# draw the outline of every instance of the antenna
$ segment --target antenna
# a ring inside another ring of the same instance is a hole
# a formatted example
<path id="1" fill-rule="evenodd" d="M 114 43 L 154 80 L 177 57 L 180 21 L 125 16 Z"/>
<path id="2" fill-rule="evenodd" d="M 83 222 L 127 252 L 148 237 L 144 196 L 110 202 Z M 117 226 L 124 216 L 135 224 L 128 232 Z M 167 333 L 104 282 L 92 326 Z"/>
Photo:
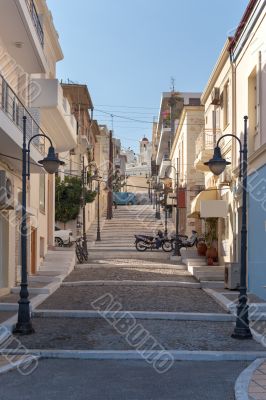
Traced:
<path id="1" fill-rule="evenodd" d="M 111 119 L 112 129 L 112 133 L 113 131 L 113 122 L 114 116 L 115 115 L 111 114 Z"/>
<path id="2" fill-rule="evenodd" d="M 175 78 L 173 77 L 171 77 L 170 82 L 170 88 L 172 92 L 175 92 Z"/>

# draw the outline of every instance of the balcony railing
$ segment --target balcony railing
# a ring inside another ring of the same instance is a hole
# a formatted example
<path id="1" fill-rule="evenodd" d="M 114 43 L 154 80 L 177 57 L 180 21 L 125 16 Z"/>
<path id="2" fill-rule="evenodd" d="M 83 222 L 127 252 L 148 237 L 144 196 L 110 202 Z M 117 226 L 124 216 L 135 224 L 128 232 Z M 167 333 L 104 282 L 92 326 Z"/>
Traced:
<path id="1" fill-rule="evenodd" d="M 1 74 L 0 77 L 0 108 L 7 116 L 17 127 L 23 133 L 23 116 L 27 116 L 26 132 L 28 140 L 35 135 L 43 132 L 35 120 L 23 104 L 19 99 L 13 90 L 8 84 Z M 32 140 L 33 145 L 37 148 L 40 153 L 45 154 L 45 139 L 42 137 L 38 137 Z"/>
<path id="2" fill-rule="evenodd" d="M 44 34 L 41 22 L 40 21 L 39 16 L 38 14 L 33 0 L 26 0 L 26 3 L 32 19 L 34 25 L 39 39 L 42 47 L 44 46 Z"/>
<path id="3" fill-rule="evenodd" d="M 212 129 L 204 129 L 199 135 L 196 141 L 196 155 L 197 155 L 204 150 L 213 150 L 216 145 L 217 141 L 221 135 L 221 133 L 220 129 L 216 129 L 216 134 L 215 136 Z"/>

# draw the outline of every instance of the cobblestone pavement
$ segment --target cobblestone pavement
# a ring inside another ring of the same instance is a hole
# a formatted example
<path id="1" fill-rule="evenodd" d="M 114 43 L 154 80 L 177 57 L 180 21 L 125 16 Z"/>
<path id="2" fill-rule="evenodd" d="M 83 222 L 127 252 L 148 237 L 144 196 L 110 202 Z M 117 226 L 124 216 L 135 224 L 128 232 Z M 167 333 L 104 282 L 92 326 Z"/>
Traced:
<path id="1" fill-rule="evenodd" d="M 119 322 L 115 319 L 110 320 L 113 325 L 117 324 L 118 330 L 110 325 L 109 322 L 102 318 L 85 319 L 67 318 L 34 318 L 34 327 L 36 332 L 34 335 L 21 337 L 21 341 L 27 348 L 38 349 L 68 349 L 91 350 L 134 350 L 133 339 L 126 340 L 124 335 L 119 333 L 118 329 L 123 332 L 129 330 L 129 326 L 133 326 L 134 322 L 132 319 L 128 324 L 124 325 L 124 321 Z M 233 330 L 233 324 L 229 322 L 185 321 L 153 320 L 137 320 L 138 325 L 145 329 L 158 343 L 168 350 L 200 350 L 223 351 L 264 351 L 265 349 L 259 344 L 252 340 L 248 341 L 238 341 L 230 337 Z M 152 340 L 147 340 L 142 349 L 150 349 Z M 141 331 L 141 327 L 134 334 Z"/>
<path id="2" fill-rule="evenodd" d="M 88 287 L 84 286 L 82 287 L 61 287 L 37 308 L 45 309 L 92 310 L 92 302 L 108 293 L 112 295 L 114 299 L 120 302 L 123 310 L 130 311 L 164 311 L 203 312 L 225 313 L 224 309 L 219 306 L 216 302 L 201 289 L 166 287 L 120 286 L 108 286 Z"/>
<path id="3" fill-rule="evenodd" d="M 16 370 L 1 376 L 1 391 L 4 395 L 2 399 L 9 400 L 19 399 L 24 400 L 56 400 L 60 399 L 71 400 L 189 400 L 234 400 L 234 384 L 237 377 L 248 365 L 244 362 L 175 362 L 168 372 L 164 374 L 159 374 L 144 361 L 97 361 L 75 360 L 56 360 L 41 360 L 35 372 L 28 376 L 22 376 Z"/>
<path id="4" fill-rule="evenodd" d="M 99 267 L 84 269 L 77 268 L 64 280 L 67 282 L 83 281 L 104 280 L 120 280 L 155 281 L 174 281 L 193 282 L 197 280 L 186 271 L 179 271 L 175 269 L 164 269 L 166 268 L 152 270 L 144 266 L 126 267 L 127 266 L 121 267 L 114 266 L 112 267 L 105 267 L 99 268 Z"/>
<path id="5" fill-rule="evenodd" d="M 15 312 L 0 311 L 0 324 L 7 320 L 16 314 L 15 313 Z"/>
<path id="6" fill-rule="evenodd" d="M 91 399 L 100 400 L 234 400 L 234 383 L 239 374 L 249 363 L 239 362 L 175 362 L 167 373 L 160 375 L 145 361 L 114 361 L 50 360 L 39 361 L 39 366 L 32 376 L 22 377 L 13 371 L 0 377 L 1 390 L 5 395 L 5 400 L 21 398 L 23 400 L 56 400 L 60 397 L 69 400 Z M 122 230 L 126 228 L 126 237 L 131 241 L 134 233 L 141 231 L 142 224 L 137 217 L 138 213 L 138 206 L 115 209 L 114 219 L 104 223 L 105 234 L 102 242 L 91 249 L 88 265 L 82 265 L 73 271 L 66 281 L 93 280 L 136 280 L 141 281 L 160 280 L 196 282 L 187 272 L 175 269 L 167 254 L 162 252 L 139 253 L 127 250 Z M 91 302 L 108 293 L 112 294 L 114 299 L 122 304 L 122 310 L 218 313 L 225 313 L 224 309 L 201 289 L 151 286 L 133 285 L 135 286 L 97 286 L 61 287 L 40 305 L 39 309 L 76 310 L 93 310 Z M 123 335 L 102 318 L 36 318 L 32 322 L 37 333 L 19 338 L 26 348 L 89 350 L 134 350 L 134 345 L 128 343 Z M 233 324 L 229 322 L 149 320 L 137 321 L 160 345 L 169 350 L 254 351 L 265 350 L 253 340 L 239 341 L 231 339 Z M 145 216 L 142 209 L 141 214 L 149 223 L 147 229 L 151 229 L 154 222 L 154 211 L 149 207 Z M 19 295 L 8 295 L 2 301 L 17 302 Z M 118 250 L 120 237 L 124 248 Z M 118 236 L 116 249 L 113 239 Z M 149 348 L 149 341 L 144 347 Z M 131 221 L 127 227 L 126 220 Z"/>

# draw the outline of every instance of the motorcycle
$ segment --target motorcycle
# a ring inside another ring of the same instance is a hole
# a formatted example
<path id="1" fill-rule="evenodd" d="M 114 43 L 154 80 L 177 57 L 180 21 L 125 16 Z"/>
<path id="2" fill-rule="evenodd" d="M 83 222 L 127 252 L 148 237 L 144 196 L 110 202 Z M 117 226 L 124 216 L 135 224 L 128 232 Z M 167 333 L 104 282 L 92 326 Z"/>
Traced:
<path id="1" fill-rule="evenodd" d="M 135 235 L 135 246 L 137 251 L 145 251 L 149 248 L 152 252 L 153 249 L 158 249 L 162 248 L 164 252 L 169 252 L 173 250 L 173 247 L 171 241 L 166 237 L 164 235 L 162 231 L 158 231 L 158 232 L 157 236 L 137 235 Z"/>

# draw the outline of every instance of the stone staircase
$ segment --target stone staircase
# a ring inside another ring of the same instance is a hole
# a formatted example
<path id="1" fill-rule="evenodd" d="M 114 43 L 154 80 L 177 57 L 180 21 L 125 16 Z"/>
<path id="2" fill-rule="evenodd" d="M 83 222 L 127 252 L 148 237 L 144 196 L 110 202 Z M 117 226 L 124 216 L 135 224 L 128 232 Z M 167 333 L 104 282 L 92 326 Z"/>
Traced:
<path id="1" fill-rule="evenodd" d="M 208 266 L 207 264 L 206 257 L 199 256 L 196 249 L 181 249 L 181 256 L 182 262 L 186 265 L 188 270 L 196 279 L 200 281 L 202 287 L 211 288 L 224 288 L 224 270 L 225 270 L 224 266 Z"/>

